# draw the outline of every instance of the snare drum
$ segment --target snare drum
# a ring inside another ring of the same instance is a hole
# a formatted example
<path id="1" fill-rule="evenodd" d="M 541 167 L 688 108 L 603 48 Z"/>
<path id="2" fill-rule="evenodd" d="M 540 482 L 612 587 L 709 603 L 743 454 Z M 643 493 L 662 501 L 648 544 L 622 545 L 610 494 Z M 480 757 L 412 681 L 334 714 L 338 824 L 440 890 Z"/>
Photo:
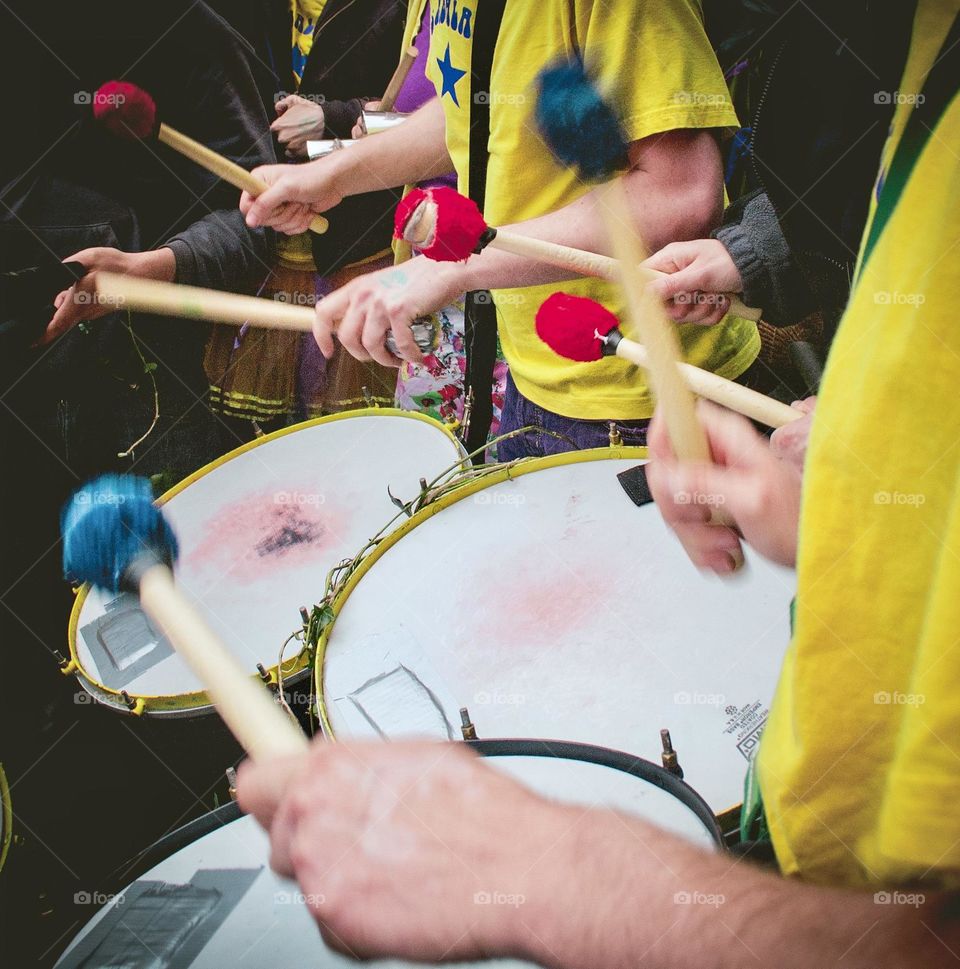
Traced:
<path id="1" fill-rule="evenodd" d="M 426 506 L 366 558 L 334 601 L 335 620 L 321 639 L 316 668 L 316 690 L 326 732 L 355 737 L 460 736 L 460 708 L 467 707 L 480 736 L 539 735 L 634 751 L 653 761 L 661 756 L 661 729 L 668 729 L 686 777 L 716 811 L 724 812 L 741 802 L 745 769 L 765 722 L 789 633 L 789 605 L 795 587 L 794 574 L 747 553 L 747 566 L 740 575 L 725 580 L 697 573 L 654 505 L 635 506 L 616 477 L 646 455 L 641 449 L 601 449 L 526 461 L 460 487 Z"/>
<path id="2" fill-rule="evenodd" d="M 297 885 L 278 878 L 269 868 L 269 841 L 252 817 L 238 818 L 239 810 L 233 804 L 179 831 L 147 853 L 138 868 L 145 873 L 116 897 L 85 928 L 57 964 L 57 969 L 104 969 L 117 966 L 155 966 L 159 969 L 285 969 L 346 967 L 357 963 L 327 951 Z M 688 786 L 660 768 L 623 753 L 575 744 L 557 747 L 549 742 L 505 740 L 479 743 L 478 752 L 543 795 L 568 803 L 630 811 L 655 812 L 664 824 L 711 850 L 719 845 L 719 833 L 706 805 Z M 500 961 L 494 966 L 516 969 L 521 963 Z M 406 965 L 396 962 L 377 962 L 384 969 Z"/>
<path id="3" fill-rule="evenodd" d="M 431 478 L 462 460 L 463 452 L 449 428 L 422 415 L 390 409 L 370 409 L 326 417 L 277 432 L 240 448 L 194 474 L 159 499 L 178 537 L 181 553 L 176 569 L 178 587 L 197 607 L 228 648 L 249 671 L 276 684 L 284 641 L 303 627 L 300 608 L 312 606 L 320 596 L 328 571 L 370 539 L 396 510 L 390 495 L 416 498 L 421 477 Z M 71 657 L 65 671 L 75 673 L 87 693 L 116 711 L 172 716 L 191 716 L 212 710 L 203 686 L 140 609 L 135 595 L 115 595 L 84 587 L 72 613 L 69 634 Z M 308 669 L 310 657 L 295 648 L 281 670 L 291 680 Z"/>

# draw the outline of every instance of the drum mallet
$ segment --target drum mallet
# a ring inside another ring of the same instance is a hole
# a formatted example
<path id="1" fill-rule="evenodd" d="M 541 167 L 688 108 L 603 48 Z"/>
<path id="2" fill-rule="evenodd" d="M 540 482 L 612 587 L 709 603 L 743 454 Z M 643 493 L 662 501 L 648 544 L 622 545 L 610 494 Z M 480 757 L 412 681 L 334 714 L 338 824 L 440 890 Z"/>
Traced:
<path id="1" fill-rule="evenodd" d="M 427 258 L 437 261 L 462 261 L 488 247 L 495 248 L 562 268 L 576 275 L 601 278 L 613 281 L 619 280 L 617 260 L 612 257 L 488 226 L 475 202 L 448 186 L 412 190 L 399 202 L 395 215 L 395 236 L 418 248 Z M 746 306 L 735 294 L 725 294 L 730 302 L 729 312 L 747 319 L 760 320 L 762 310 Z M 637 271 L 646 282 L 667 274 L 639 266 Z"/>
<path id="2" fill-rule="evenodd" d="M 144 312 L 184 319 L 194 319 L 240 326 L 247 324 L 255 327 L 311 333 L 315 316 L 313 308 L 280 301 L 118 274 L 96 271 L 94 278 L 98 301 L 113 305 L 118 309 Z M 426 353 L 435 348 L 439 335 L 429 319 L 424 318 L 411 324 L 414 338 L 422 352 Z M 386 347 L 394 356 L 399 356 L 393 334 L 389 333 L 385 340 Z"/>
<path id="3" fill-rule="evenodd" d="M 132 83 L 121 81 L 110 81 L 101 86 L 93 96 L 93 115 L 96 120 L 114 134 L 129 140 L 146 140 L 155 138 L 228 183 L 256 197 L 266 191 L 269 186 L 242 167 L 204 145 L 163 123 L 158 123 L 156 104 L 150 94 Z M 311 231 L 321 234 L 327 231 L 329 224 L 326 218 L 316 214 L 309 227 Z"/>
<path id="4" fill-rule="evenodd" d="M 538 336 L 558 355 L 577 362 L 591 362 L 615 355 L 644 369 L 648 368 L 649 358 L 644 346 L 623 336 L 616 315 L 594 300 L 562 293 L 554 293 L 541 306 L 536 315 L 535 325 Z M 772 398 L 706 370 L 681 361 L 679 369 L 683 378 L 693 393 L 770 427 L 778 428 L 804 416 L 800 411 Z"/>
<path id="5" fill-rule="evenodd" d="M 203 685 L 225 723 L 250 756 L 257 760 L 302 754 L 308 747 L 308 738 L 276 704 L 266 686 L 246 674 L 186 596 L 177 589 L 171 569 L 177 555 L 177 540 L 160 510 L 153 503 L 149 480 L 130 476 L 107 475 L 85 484 L 68 502 L 61 513 L 64 571 L 68 580 L 88 582 L 109 592 L 138 591 L 143 610 L 152 618 Z"/>
<path id="6" fill-rule="evenodd" d="M 619 119 L 596 89 L 581 63 L 576 60 L 543 70 L 538 79 L 539 90 L 536 118 L 541 134 L 558 161 L 572 167 L 585 182 L 597 183 L 596 196 L 597 207 L 606 227 L 616 261 L 618 279 L 625 298 L 628 321 L 645 345 L 649 380 L 674 451 L 679 461 L 712 463 L 712 456 L 707 436 L 697 416 L 695 398 L 680 372 L 681 350 L 675 324 L 669 319 L 661 301 L 646 291 L 645 281 L 640 265 L 645 255 L 642 243 L 630 221 L 631 206 L 620 174 L 629 168 L 629 147 Z M 710 520 L 720 526 L 729 524 L 722 508 L 712 507 Z"/>

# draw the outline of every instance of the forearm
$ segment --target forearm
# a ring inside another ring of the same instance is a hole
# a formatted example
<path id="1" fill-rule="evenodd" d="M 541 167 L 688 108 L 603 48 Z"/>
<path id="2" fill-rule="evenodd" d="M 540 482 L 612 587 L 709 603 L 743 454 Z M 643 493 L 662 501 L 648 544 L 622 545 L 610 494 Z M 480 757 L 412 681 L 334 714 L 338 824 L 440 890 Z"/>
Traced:
<path id="1" fill-rule="evenodd" d="M 653 149 L 642 141 L 634 146 L 635 165 L 621 180 L 629 203 L 629 217 L 648 251 L 655 251 L 672 241 L 698 238 L 709 233 L 719 219 L 722 208 L 722 183 L 716 146 L 711 136 L 705 133 L 670 132 Z M 507 231 L 596 253 L 610 254 L 603 193 L 594 190 L 555 212 L 518 224 L 496 227 Z M 548 284 L 572 278 L 574 273 L 490 247 L 463 263 L 464 290 L 510 288 Z M 677 172 L 672 162 L 681 158 L 685 174 Z"/>
<path id="2" fill-rule="evenodd" d="M 792 969 L 840 965 L 857 969 L 919 969 L 940 963 L 957 944 L 957 924 L 945 914 L 944 896 L 903 896 L 906 904 L 878 904 L 873 894 L 826 889 L 783 879 L 725 855 L 709 855 L 645 822 L 589 814 L 571 828 L 580 861 L 576 879 L 549 871 L 550 861 L 539 864 L 543 890 L 530 889 L 525 920 L 531 932 L 519 947 L 523 954 L 556 969 L 620 969 L 643 966 L 659 969 L 741 969 L 745 964 Z"/>
<path id="3" fill-rule="evenodd" d="M 385 132 L 364 138 L 344 151 L 338 152 L 310 164 L 334 165 L 333 175 L 342 195 L 353 195 L 411 184 L 450 173 L 454 167 L 446 147 L 444 114 L 439 99 L 435 98 L 419 109 L 401 124 Z"/>

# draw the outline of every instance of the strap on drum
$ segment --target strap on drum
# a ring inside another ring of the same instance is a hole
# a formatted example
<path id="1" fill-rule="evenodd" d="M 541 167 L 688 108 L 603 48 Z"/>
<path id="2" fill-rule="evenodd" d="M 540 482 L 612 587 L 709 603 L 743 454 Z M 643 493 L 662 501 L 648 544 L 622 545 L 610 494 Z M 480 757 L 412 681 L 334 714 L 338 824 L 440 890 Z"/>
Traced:
<path id="1" fill-rule="evenodd" d="M 492 64 L 507 0 L 485 0 L 474 21 L 474 34 L 471 52 L 471 86 L 468 194 L 483 213 L 485 207 L 489 154 Z M 493 417 L 492 388 L 497 346 L 497 318 L 496 307 L 489 290 L 467 293 L 465 312 L 465 347 L 466 353 L 465 400 L 471 408 L 464 444 L 468 452 L 477 451 L 486 443 Z M 482 451 L 475 461 L 483 464 L 484 456 Z M 485 92 L 488 97 L 477 99 L 477 92 Z"/>

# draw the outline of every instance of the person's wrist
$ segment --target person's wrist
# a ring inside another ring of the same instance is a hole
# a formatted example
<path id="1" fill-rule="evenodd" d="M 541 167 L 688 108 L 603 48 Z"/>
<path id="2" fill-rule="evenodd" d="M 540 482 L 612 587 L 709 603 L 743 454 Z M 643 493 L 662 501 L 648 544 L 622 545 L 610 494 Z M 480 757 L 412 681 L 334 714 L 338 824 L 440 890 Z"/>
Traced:
<path id="1" fill-rule="evenodd" d="M 125 254 L 128 258 L 128 264 L 125 270 L 126 274 L 168 282 L 174 281 L 176 274 L 176 260 L 173 250 L 167 247 L 162 247 L 158 249 L 145 252 Z"/>

